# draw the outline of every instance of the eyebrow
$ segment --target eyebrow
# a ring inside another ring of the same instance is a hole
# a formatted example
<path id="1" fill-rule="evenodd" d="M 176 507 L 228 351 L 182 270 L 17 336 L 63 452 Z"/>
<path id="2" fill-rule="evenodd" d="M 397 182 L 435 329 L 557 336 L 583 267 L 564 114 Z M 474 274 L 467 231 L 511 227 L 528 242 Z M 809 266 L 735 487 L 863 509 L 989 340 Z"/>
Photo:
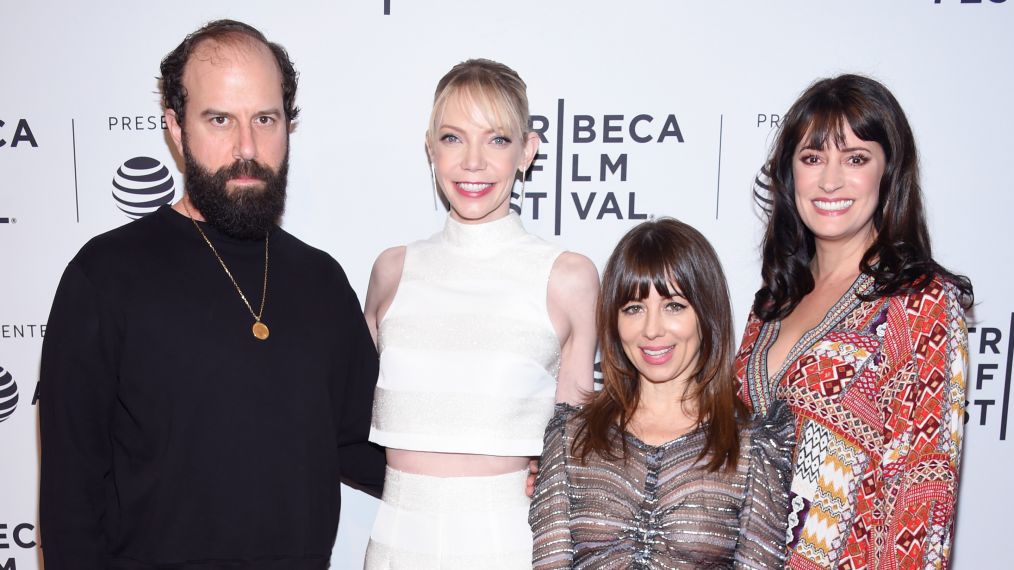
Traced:
<path id="1" fill-rule="evenodd" d="M 499 134 L 503 136 L 510 136 L 509 129 L 505 128 L 488 128 L 483 131 L 483 134 L 489 135 L 490 134 Z M 455 131 L 459 133 L 463 133 L 466 131 L 459 127 L 451 125 L 444 123 L 439 126 L 437 130 L 443 130 L 445 129 Z"/>
<path id="2" fill-rule="evenodd" d="M 661 293 L 658 294 L 664 299 L 672 299 L 678 297 L 682 299 L 687 300 L 686 296 L 682 292 L 678 290 L 673 290 L 672 295 L 664 295 Z M 647 298 L 647 296 L 643 297 L 645 298 L 639 299 L 632 298 L 626 302 L 640 302 Z M 651 288 L 654 290 L 654 286 L 652 283 Z"/>
<path id="3" fill-rule="evenodd" d="M 846 153 L 853 152 L 857 151 L 872 152 L 869 148 L 860 146 L 856 146 L 854 147 L 850 147 L 838 149 L 839 152 Z M 807 145 L 808 146 L 801 146 L 797 152 L 801 152 L 809 150 L 820 151 L 824 151 L 824 146 L 819 147 Z"/>
<path id="4" fill-rule="evenodd" d="M 224 116 L 233 116 L 234 114 L 229 112 L 213 108 L 209 108 L 201 112 L 201 117 Z M 274 108 L 258 111 L 254 116 L 262 116 L 266 115 L 280 117 L 282 114 L 280 109 Z"/>

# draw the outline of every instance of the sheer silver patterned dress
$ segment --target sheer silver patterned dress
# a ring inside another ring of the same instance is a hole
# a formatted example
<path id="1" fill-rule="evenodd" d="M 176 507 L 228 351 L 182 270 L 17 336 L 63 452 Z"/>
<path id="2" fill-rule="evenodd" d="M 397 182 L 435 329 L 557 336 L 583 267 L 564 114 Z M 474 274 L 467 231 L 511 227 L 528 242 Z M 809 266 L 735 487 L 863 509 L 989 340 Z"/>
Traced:
<path id="1" fill-rule="evenodd" d="M 754 419 L 741 428 L 741 454 L 735 471 L 707 472 L 696 459 L 705 442 L 706 424 L 670 442 L 656 446 L 645 444 L 631 434 L 614 430 L 613 450 L 620 456 L 623 437 L 627 443 L 627 460 L 608 461 L 593 453 L 584 464 L 572 454 L 573 439 L 581 421 L 573 407 L 560 405 L 546 432 L 544 453 L 529 518 L 534 534 L 533 568 L 540 569 L 576 568 L 654 570 L 659 569 L 782 569 L 785 553 L 791 451 L 794 443 L 792 413 L 783 405 L 777 406 L 763 419 Z"/>

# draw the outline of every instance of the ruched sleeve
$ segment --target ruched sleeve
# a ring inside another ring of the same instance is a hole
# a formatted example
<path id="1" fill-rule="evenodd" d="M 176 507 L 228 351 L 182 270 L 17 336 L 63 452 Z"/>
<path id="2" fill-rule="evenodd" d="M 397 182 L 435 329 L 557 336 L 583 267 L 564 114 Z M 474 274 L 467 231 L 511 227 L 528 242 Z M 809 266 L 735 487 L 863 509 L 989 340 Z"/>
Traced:
<path id="1" fill-rule="evenodd" d="M 786 556 L 786 534 L 791 476 L 791 457 L 795 441 L 793 415 L 786 403 L 779 400 L 773 402 L 764 416 L 756 415 L 752 421 L 752 435 L 748 454 L 749 468 L 746 485 L 746 495 L 740 515 L 740 530 L 735 555 L 735 569 L 779 569 L 783 567 Z"/>
<path id="2" fill-rule="evenodd" d="M 571 568 L 574 555 L 571 527 L 568 468 L 568 451 L 569 443 L 566 431 L 567 421 L 579 409 L 566 404 L 557 404 L 554 416 L 547 427 L 544 437 L 544 448 L 529 517 L 534 539 L 533 568 L 542 570 Z"/>

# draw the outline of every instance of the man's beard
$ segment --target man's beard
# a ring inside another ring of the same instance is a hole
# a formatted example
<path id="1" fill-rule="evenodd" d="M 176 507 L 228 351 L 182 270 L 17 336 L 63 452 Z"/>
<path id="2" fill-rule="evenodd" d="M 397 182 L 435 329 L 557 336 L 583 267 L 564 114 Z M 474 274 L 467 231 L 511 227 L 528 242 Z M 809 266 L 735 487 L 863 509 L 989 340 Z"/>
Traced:
<path id="1" fill-rule="evenodd" d="M 208 223 L 221 233 L 237 239 L 248 240 L 263 238 L 279 220 L 284 210 L 287 183 L 288 149 L 277 171 L 252 160 L 239 160 L 214 172 L 203 167 L 195 160 L 184 135 L 183 147 L 186 191 L 191 201 Z M 230 192 L 226 187 L 229 180 L 238 177 L 256 178 L 264 185 L 259 187 L 238 186 Z"/>

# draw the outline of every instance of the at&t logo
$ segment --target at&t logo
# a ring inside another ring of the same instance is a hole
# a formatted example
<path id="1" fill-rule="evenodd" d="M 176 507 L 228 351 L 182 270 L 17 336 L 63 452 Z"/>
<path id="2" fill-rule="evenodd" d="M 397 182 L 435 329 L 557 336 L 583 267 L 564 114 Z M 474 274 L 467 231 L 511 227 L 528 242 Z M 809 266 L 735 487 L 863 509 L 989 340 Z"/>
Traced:
<path id="1" fill-rule="evenodd" d="M 0 367 L 0 423 L 9 418 L 15 412 L 18 402 L 18 395 L 17 386 L 12 375 L 2 367 Z"/>
<path id="2" fill-rule="evenodd" d="M 170 204 L 174 201 L 176 193 L 173 179 L 168 168 L 154 158 L 141 156 L 127 160 L 117 171 L 112 181 L 113 188 L 112 194 L 118 208 L 125 214 L 133 219 L 137 219 L 153 212 L 163 205 Z"/>

